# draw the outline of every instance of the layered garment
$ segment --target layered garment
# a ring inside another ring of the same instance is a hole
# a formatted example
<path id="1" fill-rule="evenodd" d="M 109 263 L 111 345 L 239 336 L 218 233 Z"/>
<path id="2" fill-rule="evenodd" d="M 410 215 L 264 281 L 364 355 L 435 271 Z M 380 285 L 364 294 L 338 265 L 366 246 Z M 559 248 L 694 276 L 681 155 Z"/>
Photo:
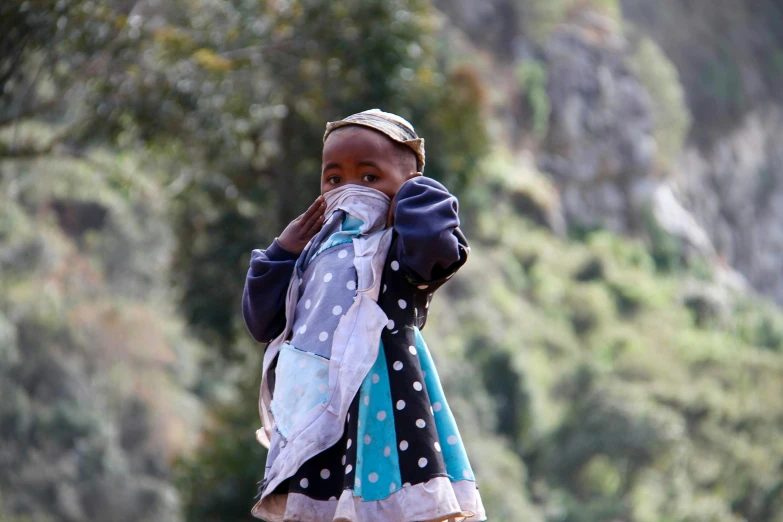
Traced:
<path id="1" fill-rule="evenodd" d="M 396 198 L 394 228 L 384 229 L 389 201 L 381 192 L 353 185 L 327 192 L 327 223 L 299 256 L 283 250 L 276 242 L 265 251 L 253 251 L 243 301 L 243 311 L 250 333 L 260 342 L 272 341 L 266 349 L 259 407 L 264 425 L 257 437 L 269 450 L 265 473 L 252 514 L 269 521 L 364 521 L 485 520 L 484 511 L 472 470 L 426 343 L 421 335 L 433 292 L 465 262 L 469 248 L 458 227 L 457 202 L 441 184 L 426 178 L 416 178 L 403 185 Z"/>

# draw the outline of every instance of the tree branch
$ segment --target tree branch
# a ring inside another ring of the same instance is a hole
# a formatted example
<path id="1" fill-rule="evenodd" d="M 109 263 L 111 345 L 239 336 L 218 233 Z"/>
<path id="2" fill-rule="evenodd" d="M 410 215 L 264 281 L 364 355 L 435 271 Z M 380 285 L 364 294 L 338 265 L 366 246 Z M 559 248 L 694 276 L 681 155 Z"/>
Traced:
<path id="1" fill-rule="evenodd" d="M 234 60 L 239 59 L 249 59 L 256 55 L 275 51 L 286 52 L 295 44 L 300 43 L 302 40 L 298 38 L 294 38 L 265 46 L 252 46 L 230 50 L 217 54 L 222 58 Z"/>
<path id="2" fill-rule="evenodd" d="M 6 126 L 12 124 L 21 119 L 24 119 L 39 115 L 55 107 L 62 100 L 58 99 L 52 99 L 31 107 L 28 107 L 19 111 L 15 114 L 0 118 L 0 127 Z"/>
<path id="3" fill-rule="evenodd" d="M 68 138 L 73 136 L 80 127 L 87 126 L 92 122 L 89 118 L 85 120 L 78 121 L 62 130 L 42 145 L 29 142 L 20 144 L 12 143 L 11 145 L 0 142 L 0 159 L 27 159 L 40 157 L 50 155 L 59 155 L 73 157 L 81 157 L 78 150 L 60 146 Z"/>

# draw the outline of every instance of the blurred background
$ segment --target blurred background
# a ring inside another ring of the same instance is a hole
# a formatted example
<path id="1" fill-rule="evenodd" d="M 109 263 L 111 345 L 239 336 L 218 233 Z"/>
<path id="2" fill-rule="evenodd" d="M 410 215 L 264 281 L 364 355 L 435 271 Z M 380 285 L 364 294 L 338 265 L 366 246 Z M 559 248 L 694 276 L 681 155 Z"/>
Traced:
<path id="1" fill-rule="evenodd" d="M 222 522 L 247 521 L 266 456 L 254 438 L 262 346 L 250 340 L 239 307 L 251 249 L 264 248 L 319 192 L 321 141 L 325 123 L 374 106 L 410 119 L 427 144 L 426 174 L 442 181 L 460 198 L 463 226 L 473 248 L 468 264 L 435 298 L 426 334 L 470 454 L 491 521 L 570 522 L 780 522 L 783 516 L 783 1 L 779 0 L 3 0 L 0 4 L 0 519 L 4 522 Z"/>

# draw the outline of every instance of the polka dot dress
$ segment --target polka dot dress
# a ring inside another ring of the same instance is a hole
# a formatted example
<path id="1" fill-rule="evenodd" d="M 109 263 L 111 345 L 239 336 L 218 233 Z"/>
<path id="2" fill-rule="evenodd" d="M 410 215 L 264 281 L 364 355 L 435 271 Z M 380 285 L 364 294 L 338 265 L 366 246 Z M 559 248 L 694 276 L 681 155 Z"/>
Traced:
<path id="1" fill-rule="evenodd" d="M 379 304 L 390 318 L 383 332 L 378 357 L 353 400 L 345 421 L 343 436 L 336 444 L 305 462 L 293 476 L 276 488 L 275 493 L 298 493 L 320 501 L 337 500 L 347 488 L 364 502 L 386 499 L 411 486 L 424 483 L 436 477 L 447 477 L 451 482 L 476 480 L 453 416 L 443 392 L 432 358 L 420 331 L 424 324 L 432 294 L 450 275 L 430 284 L 418 284 L 408 279 L 394 255 L 396 248 L 393 242 L 383 275 Z M 341 280 L 336 287 L 349 285 Z M 313 323 L 309 323 L 305 335 Z M 318 332 L 312 339 L 318 340 Z"/>

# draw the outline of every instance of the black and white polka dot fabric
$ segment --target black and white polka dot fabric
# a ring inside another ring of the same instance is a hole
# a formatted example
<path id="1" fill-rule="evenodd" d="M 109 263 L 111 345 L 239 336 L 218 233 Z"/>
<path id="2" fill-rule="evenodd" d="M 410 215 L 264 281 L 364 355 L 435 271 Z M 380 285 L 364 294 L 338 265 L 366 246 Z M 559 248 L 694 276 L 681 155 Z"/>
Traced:
<path id="1" fill-rule="evenodd" d="M 352 263 L 353 257 L 353 245 L 349 242 L 325 250 L 318 255 L 317 262 L 311 262 L 303 274 L 299 288 L 299 298 L 296 309 L 291 345 L 301 350 L 320 355 L 327 358 L 331 356 L 332 337 L 340 319 L 350 307 L 356 294 L 356 271 Z"/>
<path id="2" fill-rule="evenodd" d="M 339 500 L 347 494 L 365 505 L 378 505 L 393 515 L 383 517 L 377 512 L 371 519 L 355 513 L 355 520 L 416 520 L 447 519 L 451 516 L 480 520 L 485 519 L 473 473 L 453 416 L 443 392 L 432 358 L 421 334 L 434 291 L 448 279 L 459 266 L 454 266 L 438 280 L 426 283 L 414 280 L 401 269 L 393 241 L 382 277 L 382 290 L 378 303 L 390 319 L 382 334 L 378 359 L 353 400 L 345 422 L 343 436 L 336 444 L 307 461 L 294 475 L 278 486 L 271 497 L 288 495 L 303 499 L 299 504 L 288 499 L 289 506 L 306 505 L 300 513 L 292 506 L 286 513 L 297 513 L 297 520 L 331 520 Z M 350 276 L 326 267 L 334 277 L 342 278 L 333 288 L 347 287 Z M 318 337 L 305 335 L 311 330 L 309 325 L 300 338 L 314 344 Z M 335 299 L 331 296 L 310 297 L 306 286 L 301 296 L 305 299 Z M 453 500 L 427 505 L 428 500 L 440 496 Z M 421 503 L 421 511 L 411 514 L 408 504 Z M 323 270 L 317 269 L 315 278 L 324 277 Z M 296 333 L 291 343 L 297 345 Z"/>

